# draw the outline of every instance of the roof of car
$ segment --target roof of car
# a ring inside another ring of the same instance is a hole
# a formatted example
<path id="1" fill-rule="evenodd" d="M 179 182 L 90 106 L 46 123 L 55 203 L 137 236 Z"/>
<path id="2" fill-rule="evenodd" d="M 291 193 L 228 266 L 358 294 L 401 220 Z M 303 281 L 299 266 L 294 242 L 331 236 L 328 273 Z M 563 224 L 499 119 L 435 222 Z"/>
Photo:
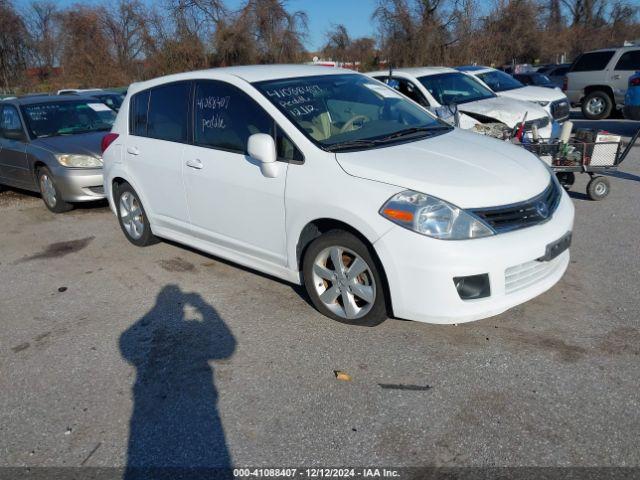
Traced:
<path id="1" fill-rule="evenodd" d="M 604 52 L 608 52 L 622 50 L 636 49 L 636 50 L 640 48 L 640 45 L 626 45 L 628 46 L 612 47 L 604 48 L 582 52 L 585 54 L 589 53 Z"/>
<path id="2" fill-rule="evenodd" d="M 456 70 L 464 72 L 471 72 L 478 73 L 482 72 L 482 73 L 497 70 L 493 68 L 485 66 L 458 66 L 460 67 L 455 67 Z"/>
<path id="3" fill-rule="evenodd" d="M 130 89 L 135 92 L 154 86 L 166 83 L 186 80 L 211 78 L 212 79 L 228 76 L 236 76 L 250 83 L 271 80 L 313 76 L 321 75 L 344 74 L 359 74 L 353 70 L 315 65 L 282 64 L 280 65 L 260 65 L 225 67 L 180 73 L 157 78 L 146 81 L 132 84 Z"/>
<path id="4" fill-rule="evenodd" d="M 413 67 L 411 68 L 396 68 L 392 69 L 392 72 L 399 72 L 407 74 L 417 78 L 420 77 L 438 74 L 447 73 L 453 73 L 457 70 L 447 67 Z M 390 70 L 381 70 L 379 71 L 367 72 L 367 75 L 373 76 L 376 75 L 388 75 Z"/>
<path id="5" fill-rule="evenodd" d="M 28 105 L 48 103 L 55 103 L 75 101 L 83 100 L 89 102 L 96 102 L 96 98 L 88 96 L 74 95 L 34 95 L 14 98 L 5 100 L 5 103 L 11 103 L 17 105 Z"/>

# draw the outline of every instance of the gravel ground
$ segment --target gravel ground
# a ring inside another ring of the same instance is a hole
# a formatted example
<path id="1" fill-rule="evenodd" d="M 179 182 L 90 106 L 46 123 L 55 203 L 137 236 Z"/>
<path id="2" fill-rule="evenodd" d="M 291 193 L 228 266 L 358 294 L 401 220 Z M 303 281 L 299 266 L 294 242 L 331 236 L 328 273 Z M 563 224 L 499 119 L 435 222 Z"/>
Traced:
<path id="1" fill-rule="evenodd" d="M 0 466 L 232 465 L 237 466 L 365 465 L 510 466 L 640 466 L 640 390 L 640 282 L 640 152 L 635 152 L 612 181 L 611 197 L 596 203 L 585 199 L 586 175 L 579 175 L 573 196 L 577 212 L 571 264 L 560 284 L 541 296 L 500 316 L 459 326 L 437 326 L 391 319 L 374 329 L 349 327 L 324 318 L 311 308 L 298 288 L 168 242 L 141 250 L 127 243 L 110 211 L 103 205 L 84 207 L 59 216 L 49 213 L 37 197 L 15 192 L 0 193 Z M 349 372 L 352 381 L 337 381 L 333 370 Z"/>

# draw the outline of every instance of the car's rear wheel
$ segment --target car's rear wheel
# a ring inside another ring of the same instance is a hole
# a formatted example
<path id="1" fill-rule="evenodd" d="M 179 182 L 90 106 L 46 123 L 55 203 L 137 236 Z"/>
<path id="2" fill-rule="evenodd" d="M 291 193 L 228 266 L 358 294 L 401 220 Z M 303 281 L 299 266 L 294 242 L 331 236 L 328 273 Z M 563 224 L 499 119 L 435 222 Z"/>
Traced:
<path id="1" fill-rule="evenodd" d="M 148 219 L 143 206 L 136 192 L 129 184 L 125 183 L 117 188 L 116 193 L 116 207 L 119 223 L 123 232 L 128 240 L 133 244 L 137 246 L 146 246 L 157 243 L 158 239 L 152 233 Z"/>
<path id="2" fill-rule="evenodd" d="M 613 107 L 613 103 L 611 98 L 605 91 L 594 91 L 587 95 L 582 102 L 581 108 L 584 117 L 590 120 L 599 120 L 610 117 Z"/>
<path id="3" fill-rule="evenodd" d="M 72 210 L 74 206 L 64 200 L 60 191 L 56 184 L 54 179 L 50 171 L 47 167 L 41 167 L 38 171 L 38 183 L 42 199 L 46 207 L 53 213 L 63 213 Z"/>
<path id="4" fill-rule="evenodd" d="M 355 236 L 345 231 L 333 230 L 322 235 L 314 240 L 307 249 L 303 261 L 303 277 L 306 290 L 314 306 L 323 314 L 337 321 L 354 325 L 373 326 L 380 324 L 387 318 L 387 309 L 384 284 L 379 267 L 365 244 Z"/>

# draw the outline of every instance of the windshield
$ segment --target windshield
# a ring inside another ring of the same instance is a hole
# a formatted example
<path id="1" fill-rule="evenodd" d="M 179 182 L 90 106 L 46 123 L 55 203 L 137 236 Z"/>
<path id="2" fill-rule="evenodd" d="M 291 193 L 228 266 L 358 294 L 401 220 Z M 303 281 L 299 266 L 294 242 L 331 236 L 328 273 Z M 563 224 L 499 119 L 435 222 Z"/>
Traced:
<path id="1" fill-rule="evenodd" d="M 317 145 L 326 150 L 335 151 L 342 149 L 365 149 L 396 141 L 417 139 L 432 134 L 448 131 L 451 127 L 429 115 L 426 111 L 397 92 L 377 81 L 359 74 L 313 76 L 260 82 L 253 85 L 284 114 L 291 120 L 294 125 Z"/>
<path id="2" fill-rule="evenodd" d="M 543 74 L 535 73 L 533 74 L 532 75 L 533 83 L 536 85 L 545 85 L 550 84 L 552 83 L 550 79 L 550 78 Z"/>
<path id="3" fill-rule="evenodd" d="M 109 94 L 105 94 L 95 95 L 93 96 L 98 99 L 102 102 L 108 106 L 113 110 L 118 111 L 120 108 L 124 99 L 124 95 L 113 93 Z"/>
<path id="4" fill-rule="evenodd" d="M 460 104 L 495 97 L 495 94 L 469 75 L 462 73 L 453 72 L 421 77 L 418 79 L 425 87 L 438 103 L 442 105 Z"/>
<path id="5" fill-rule="evenodd" d="M 500 92 L 524 87 L 524 85 L 510 75 L 501 71 L 496 70 L 478 74 L 476 75 L 491 88 L 495 92 Z"/>
<path id="6" fill-rule="evenodd" d="M 98 131 L 105 131 L 110 130 L 116 116 L 115 112 L 104 104 L 96 100 L 97 102 L 77 101 L 52 102 L 27 105 L 21 107 L 28 127 L 33 136 L 38 138 L 62 135 L 68 135 Z"/>

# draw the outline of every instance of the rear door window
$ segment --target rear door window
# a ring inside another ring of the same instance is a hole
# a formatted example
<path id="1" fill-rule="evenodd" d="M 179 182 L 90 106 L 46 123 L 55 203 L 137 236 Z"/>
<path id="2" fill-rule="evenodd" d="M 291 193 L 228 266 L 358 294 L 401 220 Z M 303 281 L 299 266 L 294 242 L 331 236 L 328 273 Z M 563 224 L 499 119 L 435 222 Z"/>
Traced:
<path id="1" fill-rule="evenodd" d="M 626 52 L 621 56 L 616 65 L 615 70 L 632 71 L 640 70 L 640 50 L 635 50 Z"/>
<path id="2" fill-rule="evenodd" d="M 194 144 L 202 146 L 216 148 L 228 151 L 246 154 L 248 138 L 255 133 L 265 133 L 273 136 L 275 121 L 258 104 L 245 93 L 236 87 L 224 82 L 211 80 L 196 82 L 194 102 Z M 281 148 L 281 153 L 287 151 L 283 144 Z"/>
<path id="3" fill-rule="evenodd" d="M 594 71 L 600 71 L 605 69 L 615 52 L 613 51 L 605 51 L 601 52 L 585 53 L 579 57 L 571 68 L 571 72 Z"/>
<path id="4" fill-rule="evenodd" d="M 189 139 L 188 134 L 189 112 L 191 82 L 178 82 L 153 88 L 150 92 L 149 105 L 147 124 L 147 137 L 169 141 L 183 143 L 187 143 Z"/>

